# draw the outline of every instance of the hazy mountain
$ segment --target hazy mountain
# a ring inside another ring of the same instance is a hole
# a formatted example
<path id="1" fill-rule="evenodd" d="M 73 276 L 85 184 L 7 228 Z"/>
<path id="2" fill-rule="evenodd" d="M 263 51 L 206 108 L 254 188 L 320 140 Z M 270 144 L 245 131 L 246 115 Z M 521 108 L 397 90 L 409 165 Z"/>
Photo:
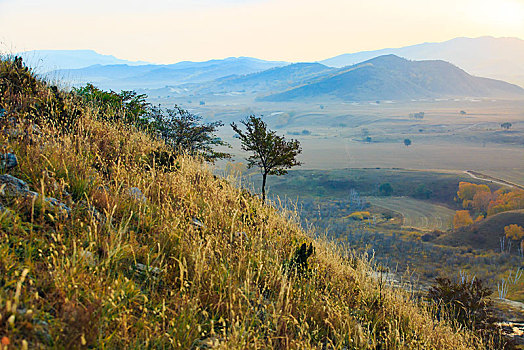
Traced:
<path id="1" fill-rule="evenodd" d="M 462 68 L 470 74 L 504 80 L 524 86 L 524 40 L 512 38 L 479 37 L 481 38 L 456 38 L 442 43 L 426 43 L 399 48 L 390 48 L 378 50 L 344 54 L 321 61 L 320 63 L 334 67 L 342 67 L 355 64 L 381 55 L 392 54 L 413 60 L 444 60 Z"/>
<path id="2" fill-rule="evenodd" d="M 425 61 L 410 61 L 394 55 L 384 55 L 352 66 L 343 68 L 318 78 L 313 82 L 279 93 L 270 95 L 260 99 L 266 101 L 285 101 L 319 97 L 334 97 L 349 101 L 376 100 L 401 100 L 440 97 L 457 97 L 462 96 L 473 97 L 524 96 L 524 90 L 518 86 L 501 81 L 471 76 L 461 69 L 447 62 L 439 60 Z"/>
<path id="3" fill-rule="evenodd" d="M 280 67 L 272 68 L 261 72 L 243 75 L 235 75 L 223 77 L 206 83 L 186 85 L 181 86 L 181 88 L 186 88 L 197 94 L 224 93 L 246 92 L 251 93 L 256 93 L 283 90 L 299 85 L 304 84 L 313 79 L 329 72 L 337 70 L 318 63 L 296 63 Z"/>
<path id="4" fill-rule="evenodd" d="M 156 88 L 168 85 L 178 85 L 186 83 L 199 83 L 237 74 L 249 74 L 288 64 L 284 62 L 267 61 L 246 57 L 232 57 L 226 59 L 201 62 L 192 62 L 186 61 L 168 65 L 141 65 L 137 66 L 123 65 L 97 65 L 79 69 L 69 69 L 55 70 L 52 74 L 77 84 L 82 84 L 89 82 L 103 88 L 116 90 L 121 89 Z"/>
<path id="5" fill-rule="evenodd" d="M 114 65 L 118 64 L 137 65 L 147 64 L 147 62 L 135 61 L 137 62 L 119 59 L 111 55 L 106 55 L 100 54 L 92 50 L 33 50 L 19 53 L 16 55 L 23 57 L 24 61 L 39 72 L 43 73 L 58 69 L 76 69 L 98 64 L 101 65 Z"/>

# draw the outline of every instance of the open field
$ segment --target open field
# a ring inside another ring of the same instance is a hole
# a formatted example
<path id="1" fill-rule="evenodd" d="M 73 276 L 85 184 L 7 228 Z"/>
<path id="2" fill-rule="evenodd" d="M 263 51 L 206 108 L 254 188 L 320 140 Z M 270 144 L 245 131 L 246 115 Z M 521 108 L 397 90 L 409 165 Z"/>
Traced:
<path id="1" fill-rule="evenodd" d="M 432 230 L 436 229 L 444 231 L 450 229 L 452 221 L 454 215 L 454 211 L 446 207 L 407 197 L 364 197 L 365 200 L 375 206 L 377 206 L 399 213 L 403 216 L 403 227 L 411 227 L 423 230 Z"/>
<path id="2" fill-rule="evenodd" d="M 380 168 L 351 168 L 349 169 L 313 170 L 298 169 L 289 171 L 286 175 L 278 177 L 269 177 L 268 182 L 268 192 L 271 197 L 275 195 L 295 199 L 310 198 L 327 201 L 333 199 L 348 199 L 352 190 L 356 191 L 362 196 L 368 196 L 387 199 L 380 192 L 380 185 L 389 184 L 392 190 L 390 195 L 396 197 L 408 197 L 426 202 L 445 206 L 454 211 L 462 207 L 454 200 L 459 182 L 464 181 L 478 183 L 486 183 L 482 180 L 475 180 L 463 172 L 451 171 L 439 171 L 404 169 Z M 260 182 L 258 174 L 248 179 L 253 183 L 255 191 L 259 191 Z M 488 183 L 494 189 L 498 188 L 498 184 Z"/>
<path id="3" fill-rule="evenodd" d="M 230 150 L 236 160 L 242 162 L 246 154 L 240 150 L 239 141 L 233 137 L 233 132 L 227 124 L 252 114 L 261 115 L 271 128 L 289 138 L 296 138 L 301 142 L 303 150 L 301 157 L 304 169 L 373 168 L 398 168 L 448 170 L 460 172 L 467 170 L 472 170 L 505 180 L 524 185 L 524 101 L 506 100 L 470 100 L 386 101 L 379 103 L 347 103 L 336 101 L 297 103 L 262 103 L 239 98 L 235 100 L 208 100 L 204 106 L 195 105 L 194 101 L 187 107 L 209 120 L 222 120 L 226 124 L 218 134 L 233 146 Z M 423 119 L 410 118 L 409 114 L 422 111 L 426 113 Z M 504 122 L 512 122 L 510 130 L 502 130 L 500 124 Z M 413 142 L 408 148 L 402 142 L 407 138 Z"/>

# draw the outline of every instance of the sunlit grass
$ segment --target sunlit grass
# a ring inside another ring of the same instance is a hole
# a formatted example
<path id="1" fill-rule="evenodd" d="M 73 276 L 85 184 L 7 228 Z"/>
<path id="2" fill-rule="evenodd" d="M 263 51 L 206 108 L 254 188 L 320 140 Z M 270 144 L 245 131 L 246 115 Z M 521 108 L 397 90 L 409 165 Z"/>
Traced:
<path id="1" fill-rule="evenodd" d="M 91 107 L 85 105 L 73 129 L 66 130 L 38 118 L 39 106 L 49 87 L 40 81 L 32 91 L 2 90 L 0 103 L 27 133 L 15 137 L 0 132 L 0 142 L 17 155 L 20 165 L 10 174 L 27 182 L 32 190 L 40 194 L 39 200 L 1 197 L 0 231 L 0 338 L 5 337 L 14 348 L 83 348 L 195 348 L 214 347 L 226 349 L 264 348 L 323 349 L 400 348 L 456 349 L 484 347 L 478 337 L 443 320 L 436 321 L 430 308 L 414 300 L 408 292 L 390 287 L 373 273 L 373 262 L 325 240 L 310 238 L 290 216 L 262 203 L 259 198 L 214 175 L 205 163 L 187 156 L 177 158 L 178 168 L 169 170 L 151 165 L 147 156 L 154 150 L 165 149 L 165 145 L 131 126 L 100 121 Z M 315 246 L 307 273 L 297 274 L 285 267 L 301 243 L 311 243 Z M 70 215 L 64 215 L 41 199 L 54 197 L 71 208 Z M 2 60 L 0 72 L 14 69 L 10 61 Z M 145 198 L 135 196 L 130 188 L 138 188 Z M 32 121 L 39 121 L 39 132 L 32 128 Z M 5 122 L 4 131 L 13 126 Z"/>

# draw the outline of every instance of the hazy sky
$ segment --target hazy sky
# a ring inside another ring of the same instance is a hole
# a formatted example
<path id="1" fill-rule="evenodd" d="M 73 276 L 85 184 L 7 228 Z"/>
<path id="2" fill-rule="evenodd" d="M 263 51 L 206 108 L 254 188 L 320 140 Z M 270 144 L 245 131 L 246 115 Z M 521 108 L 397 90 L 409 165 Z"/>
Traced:
<path id="1" fill-rule="evenodd" d="M 315 0 L 59 0 L 0 0 L 0 48 L 14 52 L 36 49 L 89 49 L 127 59 L 166 63 L 184 60 L 203 60 L 233 56 L 251 56 L 265 59 L 295 61 L 310 61 L 319 60 L 343 53 L 402 46 L 430 41 L 443 41 L 460 36 L 476 37 L 486 35 L 524 38 L 524 0 Z"/>

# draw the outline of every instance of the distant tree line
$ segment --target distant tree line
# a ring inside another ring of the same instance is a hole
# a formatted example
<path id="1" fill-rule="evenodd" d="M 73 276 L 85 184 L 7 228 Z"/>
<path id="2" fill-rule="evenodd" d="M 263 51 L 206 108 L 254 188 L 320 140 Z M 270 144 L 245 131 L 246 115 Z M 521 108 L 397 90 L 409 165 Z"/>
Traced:
<path id="1" fill-rule="evenodd" d="M 423 119 L 425 115 L 425 112 L 416 112 L 418 113 L 413 113 L 409 114 L 409 117 L 413 119 Z"/>

